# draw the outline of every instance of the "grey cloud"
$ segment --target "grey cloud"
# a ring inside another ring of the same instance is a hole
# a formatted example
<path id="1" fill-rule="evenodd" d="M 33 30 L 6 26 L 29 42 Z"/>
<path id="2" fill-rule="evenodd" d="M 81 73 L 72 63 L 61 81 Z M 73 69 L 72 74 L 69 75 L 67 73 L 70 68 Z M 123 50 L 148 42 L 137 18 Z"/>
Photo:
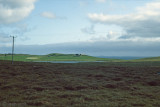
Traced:
<path id="1" fill-rule="evenodd" d="M 122 42 L 106 42 L 102 41 L 100 42 L 88 42 L 70 43 L 53 44 L 43 45 L 28 45 L 30 46 L 25 45 L 21 45 L 15 46 L 15 51 L 16 53 L 31 54 L 39 54 L 58 53 L 79 53 L 91 55 L 98 56 L 100 55 L 105 56 L 158 56 L 160 55 L 160 51 L 159 49 L 160 45 L 159 42 L 149 42 L 151 43 L 145 42 L 142 43 L 138 42 L 129 42 L 131 41 L 126 42 L 120 41 Z M 9 51 L 10 53 L 11 49 L 9 46 L 8 48 L 0 47 L 0 53 Z"/>
<path id="2" fill-rule="evenodd" d="M 130 24 L 127 24 L 129 25 L 124 27 L 126 32 L 127 32 L 127 36 L 130 37 L 160 37 L 159 33 L 160 35 L 160 29 L 159 31 L 160 27 L 160 22 L 155 21 L 151 20 L 146 20 L 148 21 L 134 22 L 135 23 L 134 26 L 130 26 Z"/>
<path id="3" fill-rule="evenodd" d="M 95 34 L 94 25 L 89 26 L 91 27 L 86 27 L 81 29 L 82 32 L 88 34 Z"/>
<path id="4" fill-rule="evenodd" d="M 30 5 L 31 4 L 37 0 L 0 0 L 0 2 L 4 7 L 17 8 Z"/>
<path id="5" fill-rule="evenodd" d="M 99 23 L 111 25 L 117 25 L 121 27 L 126 31 L 126 35 L 124 36 L 133 37 L 160 37 L 160 19 L 160 2 L 156 1 L 158 2 L 147 3 L 145 6 L 137 8 L 136 7 L 137 12 L 131 14 L 121 15 L 114 15 L 96 14 L 97 13 L 92 14 L 88 14 L 89 19 L 94 23 Z"/>
<path id="6" fill-rule="evenodd" d="M 37 0 L 0 0 L 0 24 L 8 24 L 17 22 L 23 19 L 28 16 L 33 9 L 34 9 L 34 2 Z"/>

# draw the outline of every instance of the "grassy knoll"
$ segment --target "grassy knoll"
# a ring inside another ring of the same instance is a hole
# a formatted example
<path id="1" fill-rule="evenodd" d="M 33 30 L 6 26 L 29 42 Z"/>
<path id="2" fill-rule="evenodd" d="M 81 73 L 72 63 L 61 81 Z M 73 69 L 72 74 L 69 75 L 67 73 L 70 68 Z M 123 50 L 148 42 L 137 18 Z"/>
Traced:
<path id="1" fill-rule="evenodd" d="M 160 62 L 123 62 L 89 63 L 65 64 L 38 63 L 20 62 L 16 62 L 12 66 L 9 61 L 4 63 L 0 63 L 0 107 L 10 107 L 10 105 L 13 107 L 160 107 Z"/>
<path id="2" fill-rule="evenodd" d="M 82 55 L 70 54 L 64 54 L 52 53 L 54 54 L 42 55 L 32 55 L 22 54 L 18 54 L 14 55 L 14 61 L 31 61 L 29 62 L 34 61 L 118 61 L 120 60 L 113 59 L 103 58 L 99 58 L 86 55 Z M 10 55 L 0 54 L 0 60 L 11 60 L 12 58 L 12 56 Z"/>

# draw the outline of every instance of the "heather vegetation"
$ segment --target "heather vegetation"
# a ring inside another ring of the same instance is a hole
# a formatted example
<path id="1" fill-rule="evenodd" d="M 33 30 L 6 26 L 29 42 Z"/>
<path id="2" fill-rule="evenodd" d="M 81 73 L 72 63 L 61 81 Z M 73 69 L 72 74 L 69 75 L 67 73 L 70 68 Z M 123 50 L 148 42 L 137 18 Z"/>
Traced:
<path id="1" fill-rule="evenodd" d="M 115 107 L 159 107 L 160 105 L 160 62 L 115 62 L 93 63 L 86 63 L 64 64 L 41 63 L 21 62 L 15 62 L 13 66 L 11 63 L 6 61 L 6 63 L 0 63 L 0 107 L 7 107 L 11 106 L 16 107 L 62 107 Z"/>

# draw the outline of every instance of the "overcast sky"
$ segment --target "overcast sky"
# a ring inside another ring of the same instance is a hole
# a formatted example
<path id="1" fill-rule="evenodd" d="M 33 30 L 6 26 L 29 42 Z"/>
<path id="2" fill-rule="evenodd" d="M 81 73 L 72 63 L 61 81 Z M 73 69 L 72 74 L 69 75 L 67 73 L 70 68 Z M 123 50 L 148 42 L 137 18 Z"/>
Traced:
<path id="1" fill-rule="evenodd" d="M 10 35 L 17 36 L 15 43 L 15 53 L 39 54 L 58 53 L 80 53 L 99 56 L 160 56 L 160 0 L 0 0 L 0 53 L 7 53 L 11 52 L 12 38 L 9 37 Z"/>

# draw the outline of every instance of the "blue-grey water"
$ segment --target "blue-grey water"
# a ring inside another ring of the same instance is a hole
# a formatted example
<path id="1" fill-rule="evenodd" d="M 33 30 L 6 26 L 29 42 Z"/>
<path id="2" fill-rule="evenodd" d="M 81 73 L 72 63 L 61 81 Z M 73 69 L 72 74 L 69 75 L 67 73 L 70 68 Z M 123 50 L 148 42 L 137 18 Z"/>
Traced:
<path id="1" fill-rule="evenodd" d="M 105 58 L 118 59 L 129 60 L 136 59 L 147 58 L 145 57 L 141 57 L 127 56 L 96 56 L 94 57 Z M 92 62 L 107 62 L 105 61 L 36 61 L 39 62 L 43 62 L 56 63 L 79 63 Z"/>
<path id="2" fill-rule="evenodd" d="M 118 59 L 128 60 L 137 59 L 145 58 L 147 57 L 139 56 L 95 56 L 101 58 L 105 58 Z"/>
<path id="3" fill-rule="evenodd" d="M 79 63 L 92 62 L 107 62 L 105 61 L 35 61 L 38 62 L 43 62 L 56 63 Z"/>

